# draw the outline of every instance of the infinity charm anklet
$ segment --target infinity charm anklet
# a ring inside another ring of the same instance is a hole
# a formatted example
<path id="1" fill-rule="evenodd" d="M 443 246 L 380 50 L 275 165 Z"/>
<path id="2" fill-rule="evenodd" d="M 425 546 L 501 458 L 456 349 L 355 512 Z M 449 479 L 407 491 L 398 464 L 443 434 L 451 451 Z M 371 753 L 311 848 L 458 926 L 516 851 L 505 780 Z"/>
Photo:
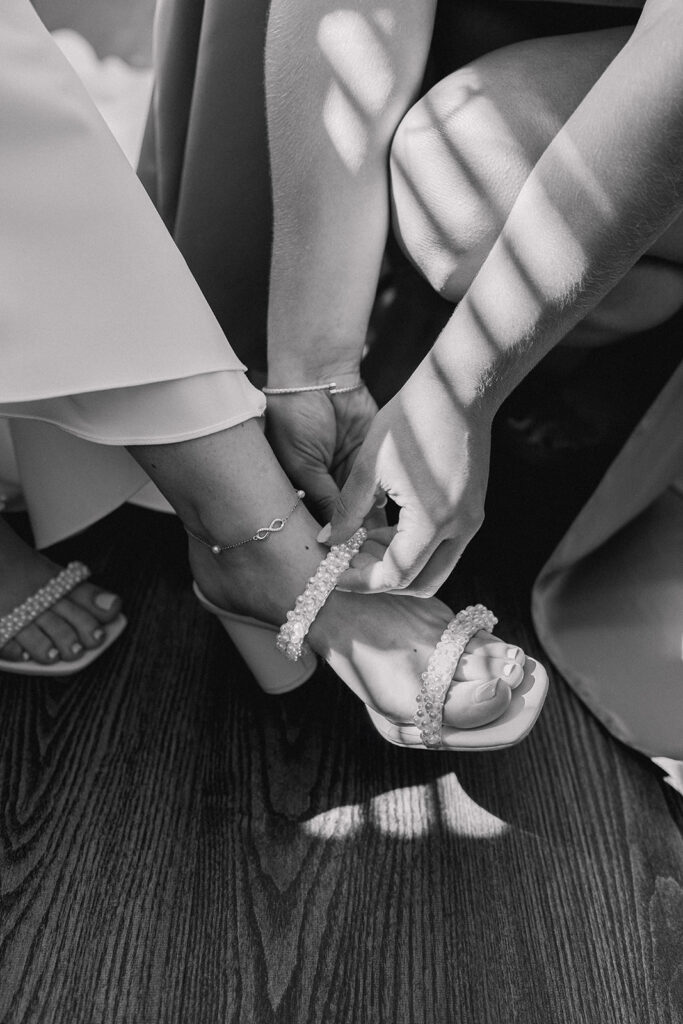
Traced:
<path id="1" fill-rule="evenodd" d="M 211 550 L 213 554 L 217 556 L 226 551 L 254 542 L 267 540 L 271 534 L 281 532 L 296 509 L 305 496 L 304 490 L 297 490 L 295 502 L 286 514 L 273 520 L 269 526 L 259 528 L 254 535 L 234 543 L 226 545 L 222 545 L 205 539 L 194 533 L 185 526 L 185 530 L 190 537 Z"/>

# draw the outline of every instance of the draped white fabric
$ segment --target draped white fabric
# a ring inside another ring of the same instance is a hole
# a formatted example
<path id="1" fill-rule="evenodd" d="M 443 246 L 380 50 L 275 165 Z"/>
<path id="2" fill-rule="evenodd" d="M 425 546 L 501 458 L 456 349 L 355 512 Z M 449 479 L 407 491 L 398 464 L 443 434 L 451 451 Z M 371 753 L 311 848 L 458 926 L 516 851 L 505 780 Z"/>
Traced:
<path id="1" fill-rule="evenodd" d="M 0 376 L 0 415 L 14 417 L 12 428 L 22 485 L 40 546 L 47 545 L 101 517 L 148 482 L 122 447 L 106 449 L 103 445 L 162 443 L 213 432 L 263 412 L 264 398 L 247 383 L 240 364 L 133 171 L 68 64 L 26 0 L 4 0 L 0 10 L 0 334 L 2 369 Z"/>

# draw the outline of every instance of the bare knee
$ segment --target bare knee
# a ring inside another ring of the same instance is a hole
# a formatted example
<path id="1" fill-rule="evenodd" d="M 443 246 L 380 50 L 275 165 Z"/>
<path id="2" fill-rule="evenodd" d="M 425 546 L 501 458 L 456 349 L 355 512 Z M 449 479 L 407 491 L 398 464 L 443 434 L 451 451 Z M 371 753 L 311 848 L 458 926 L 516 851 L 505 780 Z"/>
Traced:
<path id="1" fill-rule="evenodd" d="M 391 154 L 391 175 L 394 231 L 409 258 L 439 293 L 454 301 L 464 294 L 496 239 L 514 201 L 544 144 L 529 145 L 529 129 L 520 122 L 520 109 L 506 109 L 504 77 L 493 58 L 485 58 L 441 81 L 406 114 L 395 136 Z"/>
<path id="2" fill-rule="evenodd" d="M 665 322 L 676 314 L 683 306 L 683 269 L 681 265 L 645 257 L 631 269 L 628 273 L 597 306 L 564 340 L 565 344 L 576 347 L 593 347 L 611 343 L 651 329 Z"/>

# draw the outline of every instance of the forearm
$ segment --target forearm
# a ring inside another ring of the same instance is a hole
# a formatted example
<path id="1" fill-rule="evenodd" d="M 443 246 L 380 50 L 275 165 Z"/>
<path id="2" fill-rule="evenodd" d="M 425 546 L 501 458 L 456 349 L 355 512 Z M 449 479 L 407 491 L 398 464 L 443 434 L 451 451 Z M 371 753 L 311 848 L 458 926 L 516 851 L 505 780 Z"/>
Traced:
<path id="1" fill-rule="evenodd" d="M 483 401 L 493 412 L 533 365 L 603 298 L 653 242 L 679 216 L 683 208 L 683 18 L 672 2 L 650 2 L 631 38 L 549 146 L 524 185 L 498 240 L 437 343 L 429 360 L 439 374 L 453 384 L 459 404 L 470 405 Z"/>
<path id="2" fill-rule="evenodd" d="M 365 0 L 358 0 L 352 9 L 339 10 L 330 1 L 272 0 L 266 49 L 266 92 L 274 203 L 274 229 L 269 308 L 269 385 L 280 386 L 356 376 L 376 287 L 388 226 L 388 151 L 393 133 L 421 81 L 431 35 L 434 1 L 388 0 L 379 6 Z"/>

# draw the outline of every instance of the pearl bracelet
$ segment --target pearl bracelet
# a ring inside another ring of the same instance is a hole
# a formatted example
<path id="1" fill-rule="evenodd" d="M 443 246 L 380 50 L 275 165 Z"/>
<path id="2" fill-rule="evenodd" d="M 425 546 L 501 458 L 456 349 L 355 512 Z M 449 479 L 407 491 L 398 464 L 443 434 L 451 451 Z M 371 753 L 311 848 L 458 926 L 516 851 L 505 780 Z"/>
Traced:
<path id="1" fill-rule="evenodd" d="M 418 707 L 413 719 L 420 732 L 421 739 L 425 747 L 438 748 L 442 743 L 443 709 L 458 662 L 471 638 L 480 630 L 492 631 L 498 620 L 485 606 L 479 604 L 462 609 L 448 624 L 428 662 L 427 669 L 421 676 L 422 684 L 416 699 Z"/>
<path id="2" fill-rule="evenodd" d="M 276 647 L 289 661 L 297 661 L 308 649 L 304 641 L 315 619 L 334 589 L 341 574 L 347 570 L 351 562 L 360 550 L 367 536 L 367 530 L 361 526 L 346 542 L 333 546 L 318 567 L 315 574 L 310 578 L 304 592 L 296 599 L 295 608 L 287 612 L 286 621 L 280 628 L 276 641 Z"/>

